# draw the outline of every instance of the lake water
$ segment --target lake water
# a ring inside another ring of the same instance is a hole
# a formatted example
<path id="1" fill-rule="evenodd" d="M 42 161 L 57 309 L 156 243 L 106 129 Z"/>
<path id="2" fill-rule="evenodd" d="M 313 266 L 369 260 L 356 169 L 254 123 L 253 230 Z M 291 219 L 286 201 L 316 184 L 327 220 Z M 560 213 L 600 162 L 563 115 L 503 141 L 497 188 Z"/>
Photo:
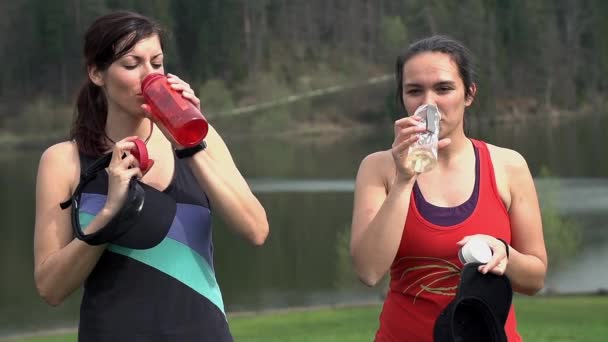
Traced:
<path id="1" fill-rule="evenodd" d="M 222 221 L 214 221 L 215 267 L 228 312 L 235 311 L 379 301 L 385 289 L 384 285 L 367 289 L 357 281 L 350 263 L 348 245 L 354 179 L 360 160 L 371 152 L 387 148 L 392 143 L 392 127 L 388 126 L 369 133 L 337 138 L 331 141 L 308 139 L 299 141 L 263 139 L 238 139 L 225 137 L 239 167 L 266 209 L 272 232 L 263 248 L 253 248 L 226 229 Z M 550 202 L 560 215 L 576 223 L 581 231 L 581 246 L 550 267 L 546 287 L 557 292 L 585 292 L 608 288 L 608 273 L 597 271 L 608 269 L 608 163 L 602 133 L 608 131 L 608 115 L 548 124 L 539 121 L 526 123 L 482 125 L 471 128 L 470 135 L 506 147 L 516 149 L 526 157 L 534 176 L 547 167 L 555 178 L 535 178 L 542 205 Z M 43 303 L 36 293 L 33 281 L 33 261 L 32 248 L 34 217 L 34 184 L 38 159 L 44 147 L 18 152 L 2 150 L 0 177 L 2 187 L 0 213 L 3 220 L 0 248 L 0 336 L 25 331 L 74 326 L 78 318 L 79 293 L 74 294 L 61 306 L 53 308 Z"/>

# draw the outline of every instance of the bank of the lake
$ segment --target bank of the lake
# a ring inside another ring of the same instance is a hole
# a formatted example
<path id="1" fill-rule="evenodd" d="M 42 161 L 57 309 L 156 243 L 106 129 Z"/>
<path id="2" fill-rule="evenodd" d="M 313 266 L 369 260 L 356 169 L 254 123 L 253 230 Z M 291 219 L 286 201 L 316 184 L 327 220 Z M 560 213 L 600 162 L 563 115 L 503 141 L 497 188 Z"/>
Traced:
<path id="1" fill-rule="evenodd" d="M 236 140 L 257 138 L 282 139 L 287 140 L 300 139 L 306 142 L 314 141 L 315 144 L 331 144 L 336 140 L 346 136 L 370 134 L 379 130 L 386 130 L 389 134 L 392 130 L 391 114 L 386 113 L 372 120 L 362 121 L 354 120 L 347 115 L 336 118 L 325 118 L 321 115 L 314 119 L 301 121 L 296 118 L 290 118 L 282 121 L 279 125 L 262 126 L 257 129 L 251 130 L 251 120 L 255 121 L 255 116 L 263 112 L 246 113 L 241 117 L 213 117 L 210 121 L 226 140 Z M 502 109 L 500 114 L 485 115 L 473 109 L 466 121 L 467 130 L 482 126 L 538 124 L 539 120 L 549 127 L 566 123 L 573 120 L 580 120 L 590 116 L 602 115 L 605 103 L 597 103 L 580 108 L 576 112 L 569 110 L 554 108 L 535 108 L 533 112 L 525 112 L 530 109 L 523 106 L 514 106 Z M 18 148 L 33 148 L 44 146 L 68 139 L 69 122 L 65 122 L 65 127 L 60 130 L 47 130 L 23 133 L 7 130 L 0 130 L 0 151 Z M 240 122 L 242 118 L 249 123 L 244 125 Z M 289 117 L 287 113 L 277 115 Z M 394 114 L 392 119 L 397 118 L 399 114 Z"/>
<path id="2" fill-rule="evenodd" d="M 293 342 L 315 342 L 334 341 L 338 342 L 371 341 L 377 328 L 379 313 L 382 307 L 378 304 L 360 306 L 347 306 L 323 308 L 296 309 L 266 312 L 228 315 L 235 341 L 258 342 L 288 341 Z M 525 341 L 543 342 L 570 341 L 601 342 L 608 336 L 608 296 L 564 296 L 556 297 L 548 296 L 530 297 L 516 296 L 515 301 L 519 330 Z M 10 338 L 4 341 L 17 342 L 67 342 L 76 341 L 75 332 L 55 334 L 43 334 Z"/>

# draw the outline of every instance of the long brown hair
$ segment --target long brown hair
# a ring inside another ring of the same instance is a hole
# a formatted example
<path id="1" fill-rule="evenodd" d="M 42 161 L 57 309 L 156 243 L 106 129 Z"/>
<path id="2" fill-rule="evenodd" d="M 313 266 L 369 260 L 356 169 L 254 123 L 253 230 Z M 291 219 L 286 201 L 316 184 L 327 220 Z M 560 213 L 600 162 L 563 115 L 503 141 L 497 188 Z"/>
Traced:
<path id="1" fill-rule="evenodd" d="M 151 19 L 137 13 L 126 11 L 117 11 L 97 18 L 84 34 L 84 46 L 85 70 L 93 66 L 100 71 L 106 71 L 112 63 L 126 54 L 141 40 L 158 34 L 162 49 L 164 32 L 160 25 Z M 75 140 L 80 151 L 90 156 L 99 156 L 110 147 L 104 143 L 105 129 L 108 108 L 106 96 L 102 88 L 94 84 L 89 78 L 87 73 L 87 79 L 79 91 L 76 103 L 76 110 L 70 133 L 70 139 Z"/>

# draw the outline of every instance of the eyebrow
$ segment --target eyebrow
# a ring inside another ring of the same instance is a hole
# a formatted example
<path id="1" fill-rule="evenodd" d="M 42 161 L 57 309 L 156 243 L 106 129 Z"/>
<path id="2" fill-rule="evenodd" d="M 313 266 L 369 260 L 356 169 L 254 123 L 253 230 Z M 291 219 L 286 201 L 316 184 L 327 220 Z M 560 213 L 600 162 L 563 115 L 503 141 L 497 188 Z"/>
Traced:
<path id="1" fill-rule="evenodd" d="M 438 82 L 433 84 L 433 86 L 454 86 L 456 82 L 452 81 L 440 81 Z M 417 83 L 406 83 L 405 82 L 404 87 L 421 87 L 421 84 Z"/>
<path id="2" fill-rule="evenodd" d="M 124 58 L 129 57 L 131 57 L 139 60 L 140 58 L 141 60 L 141 57 L 137 55 L 130 54 L 126 54 L 128 55 L 123 56 Z M 162 51 L 161 53 L 159 53 L 153 56 L 152 59 L 154 59 L 160 56 L 164 56 L 163 55 Z"/>

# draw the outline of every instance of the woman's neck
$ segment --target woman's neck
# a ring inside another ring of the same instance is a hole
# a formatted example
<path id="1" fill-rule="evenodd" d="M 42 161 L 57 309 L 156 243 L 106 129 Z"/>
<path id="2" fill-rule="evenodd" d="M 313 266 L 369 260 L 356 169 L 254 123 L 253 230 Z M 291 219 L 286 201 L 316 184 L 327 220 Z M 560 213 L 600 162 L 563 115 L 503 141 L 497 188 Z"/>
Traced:
<path id="1" fill-rule="evenodd" d="M 471 149 L 471 143 L 468 137 L 464 133 L 461 129 L 460 131 L 450 136 L 451 143 L 447 146 L 443 148 L 438 150 L 438 162 L 446 166 L 457 160 L 465 154 Z"/>
<path id="2" fill-rule="evenodd" d="M 109 111 L 106 123 L 105 132 L 107 136 L 112 142 L 116 142 L 129 136 L 137 136 L 141 139 L 144 140 L 150 136 L 152 127 L 149 120 L 142 117 L 137 117 L 124 113 L 110 113 Z"/>

